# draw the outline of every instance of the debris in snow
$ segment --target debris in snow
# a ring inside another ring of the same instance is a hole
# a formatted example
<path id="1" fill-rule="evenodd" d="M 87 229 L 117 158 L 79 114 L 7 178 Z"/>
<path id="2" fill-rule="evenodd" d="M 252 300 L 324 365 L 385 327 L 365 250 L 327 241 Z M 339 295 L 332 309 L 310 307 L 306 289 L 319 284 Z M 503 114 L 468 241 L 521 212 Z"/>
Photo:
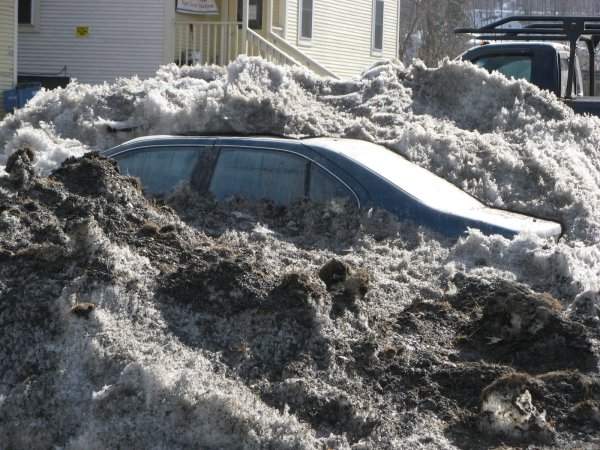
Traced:
<path id="1" fill-rule="evenodd" d="M 89 318 L 92 311 L 96 308 L 95 304 L 87 302 L 78 303 L 71 307 L 69 311 L 75 316 L 85 318 Z"/>
<path id="2" fill-rule="evenodd" d="M 481 316 L 472 321 L 464 330 L 465 335 L 460 344 L 473 352 L 473 357 L 502 362 L 510 361 L 513 367 L 532 373 L 546 372 L 565 368 L 565 355 L 569 354 L 569 365 L 586 370 L 593 370 L 596 364 L 589 331 L 584 325 L 566 318 L 558 301 L 547 294 L 532 293 L 528 288 L 504 281 L 489 285 L 473 280 L 466 281 L 458 279 L 459 292 L 452 302 L 461 308 L 477 309 L 471 302 L 475 295 L 481 309 Z M 496 337 L 492 345 L 483 345 L 490 343 L 490 336 Z"/>

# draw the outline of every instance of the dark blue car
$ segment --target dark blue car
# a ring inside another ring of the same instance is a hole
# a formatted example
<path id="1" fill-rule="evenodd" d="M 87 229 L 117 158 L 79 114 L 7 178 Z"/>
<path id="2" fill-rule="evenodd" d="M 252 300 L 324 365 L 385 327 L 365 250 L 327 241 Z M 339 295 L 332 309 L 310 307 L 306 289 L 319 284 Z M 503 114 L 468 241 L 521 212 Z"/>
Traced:
<path id="1" fill-rule="evenodd" d="M 509 238 L 522 231 L 557 239 L 562 231 L 559 223 L 488 207 L 450 183 L 381 146 L 358 140 L 331 138 L 314 138 L 301 140 L 269 137 L 207 137 L 153 136 L 135 139 L 107 151 L 103 154 L 116 159 L 122 172 L 139 177 L 146 192 L 152 195 L 166 192 L 182 181 L 189 181 L 201 192 L 211 192 L 219 201 L 236 194 L 255 199 L 266 198 L 285 206 L 299 199 L 322 200 L 347 197 L 359 207 L 371 206 L 387 210 L 401 219 L 407 219 L 455 239 L 471 228 L 476 228 L 487 234 L 500 234 Z"/>

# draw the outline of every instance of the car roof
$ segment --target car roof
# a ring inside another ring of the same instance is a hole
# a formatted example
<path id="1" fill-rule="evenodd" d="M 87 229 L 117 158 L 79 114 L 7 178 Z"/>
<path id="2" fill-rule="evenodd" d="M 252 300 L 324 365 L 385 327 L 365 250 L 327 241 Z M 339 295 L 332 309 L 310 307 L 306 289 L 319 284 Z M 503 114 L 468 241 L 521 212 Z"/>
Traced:
<path id="1" fill-rule="evenodd" d="M 473 46 L 470 50 L 477 48 L 484 48 L 487 46 L 517 47 L 521 47 L 525 45 L 529 47 L 534 46 L 547 47 L 551 47 L 559 51 L 564 52 L 568 52 L 570 48 L 566 45 L 558 42 L 528 41 L 513 41 L 501 42 L 495 41 L 489 42 L 482 39 L 480 44 Z"/>
<path id="2" fill-rule="evenodd" d="M 229 136 L 225 134 L 213 135 L 156 135 L 139 137 L 132 139 L 103 152 L 104 156 L 113 156 L 125 151 L 139 147 L 158 145 L 167 145 L 193 143 L 198 144 L 202 143 L 207 144 L 216 143 L 217 141 L 230 143 L 237 142 L 255 145 L 259 143 L 277 145 L 301 144 L 303 143 L 308 144 L 312 142 L 324 144 L 328 142 L 342 141 L 346 142 L 354 140 L 349 139 L 325 137 L 317 138 L 302 138 L 278 136 L 266 135 L 235 135 Z M 325 149 L 337 153 L 341 153 L 342 147 L 329 147 Z"/>
<path id="3" fill-rule="evenodd" d="M 324 156 L 341 156 L 359 162 L 367 168 L 371 165 L 369 159 L 358 157 L 367 149 L 371 159 L 374 152 L 387 152 L 392 153 L 412 166 L 414 165 L 398 154 L 378 144 L 371 143 L 363 140 L 335 137 L 316 137 L 302 138 L 261 135 L 238 135 L 234 136 L 220 135 L 154 135 L 135 138 L 104 152 L 105 156 L 113 156 L 124 151 L 144 146 L 153 145 L 196 143 L 213 143 L 232 144 L 237 142 L 255 145 L 261 143 L 271 147 L 281 145 L 285 147 L 303 144 L 316 150 Z"/>
<path id="4" fill-rule="evenodd" d="M 301 139 L 291 136 L 285 136 L 262 134 L 238 134 L 230 135 L 222 133 L 218 134 L 212 134 L 208 133 L 204 134 L 172 134 L 143 136 L 132 139 L 125 142 L 126 144 L 141 143 L 148 143 L 167 140 L 185 140 L 208 139 L 212 139 L 216 140 L 221 139 L 257 140 L 274 141 L 283 141 L 288 142 L 291 140 L 299 140 Z"/>

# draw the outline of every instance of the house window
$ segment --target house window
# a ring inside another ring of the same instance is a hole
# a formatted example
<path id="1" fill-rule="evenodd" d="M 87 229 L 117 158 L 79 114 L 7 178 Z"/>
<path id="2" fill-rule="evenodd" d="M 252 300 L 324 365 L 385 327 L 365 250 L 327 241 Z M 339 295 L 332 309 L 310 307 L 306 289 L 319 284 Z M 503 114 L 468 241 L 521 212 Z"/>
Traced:
<path id="1" fill-rule="evenodd" d="M 33 17 L 34 7 L 34 0 L 18 0 L 18 23 L 26 25 L 33 25 L 34 21 L 34 15 Z"/>
<path id="2" fill-rule="evenodd" d="M 38 31 L 39 27 L 39 0 L 18 0 L 17 9 L 18 7 L 17 13 L 18 17 L 19 31 Z"/>
<path id="3" fill-rule="evenodd" d="M 312 40 L 313 34 L 313 0 L 300 0 L 299 23 L 299 39 L 303 41 L 308 41 Z"/>
<path id="4" fill-rule="evenodd" d="M 263 0 L 249 0 L 248 23 L 249 28 L 253 29 L 258 30 L 262 29 L 262 20 Z M 243 17 L 243 0 L 238 0 L 237 5 L 237 21 L 242 23 Z"/>
<path id="5" fill-rule="evenodd" d="M 372 44 L 372 51 L 378 53 L 382 52 L 383 46 L 383 33 L 384 11 L 384 0 L 373 0 L 373 21 Z"/>

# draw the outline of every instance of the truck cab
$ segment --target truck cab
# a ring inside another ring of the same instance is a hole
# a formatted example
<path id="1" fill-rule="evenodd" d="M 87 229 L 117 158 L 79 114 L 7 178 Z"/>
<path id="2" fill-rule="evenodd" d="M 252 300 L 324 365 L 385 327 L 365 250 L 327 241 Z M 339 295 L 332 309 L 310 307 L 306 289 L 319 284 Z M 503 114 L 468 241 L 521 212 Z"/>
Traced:
<path id="1" fill-rule="evenodd" d="M 569 47 L 560 43 L 540 42 L 527 42 L 498 43 L 489 43 L 485 42 L 468 50 L 456 59 L 469 61 L 491 72 L 497 71 L 509 78 L 524 79 L 543 89 L 553 92 L 558 97 L 565 98 L 567 94 L 569 59 Z M 579 62 L 576 56 L 575 69 L 572 86 L 572 96 L 583 96 L 583 87 L 582 76 Z"/>
<path id="2" fill-rule="evenodd" d="M 481 45 L 470 49 L 457 58 L 469 61 L 492 72 L 496 70 L 508 77 L 525 79 L 543 89 L 553 92 L 577 113 L 587 113 L 600 116 L 600 98 L 595 96 L 595 62 L 594 58 L 600 39 L 600 17 L 572 16 L 511 16 L 477 28 L 466 28 L 454 30 L 458 33 L 469 34 L 475 38 L 485 42 Z M 588 52 L 589 79 L 588 96 L 584 96 L 582 74 L 576 52 L 579 43 L 585 44 Z"/>

